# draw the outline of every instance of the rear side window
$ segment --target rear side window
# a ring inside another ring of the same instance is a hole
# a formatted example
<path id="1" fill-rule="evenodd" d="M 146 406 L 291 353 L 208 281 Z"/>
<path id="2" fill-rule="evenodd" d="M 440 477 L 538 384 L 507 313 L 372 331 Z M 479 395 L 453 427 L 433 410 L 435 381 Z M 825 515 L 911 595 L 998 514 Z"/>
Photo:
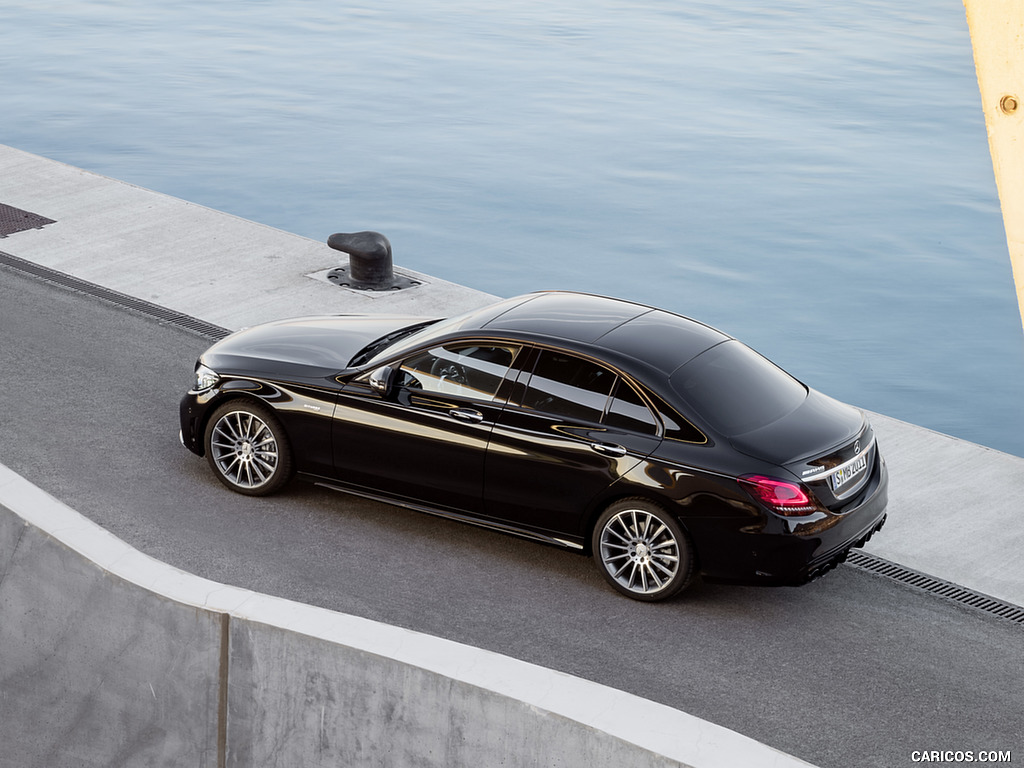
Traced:
<path id="1" fill-rule="evenodd" d="M 624 380 L 619 379 L 614 396 L 611 401 L 604 419 L 604 424 L 614 429 L 636 432 L 652 435 L 656 435 L 658 431 L 658 423 L 651 411 L 635 389 Z"/>
<path id="2" fill-rule="evenodd" d="M 549 350 L 542 350 L 536 364 L 521 404 L 527 408 L 577 420 L 600 422 L 616 377 L 610 370 L 581 358 Z"/>
<path id="3" fill-rule="evenodd" d="M 572 355 L 551 350 L 541 350 L 522 400 L 523 407 L 566 419 L 602 423 L 611 429 L 657 436 L 660 429 L 659 421 L 638 391 L 625 380 L 606 367 Z"/>
<path id="4" fill-rule="evenodd" d="M 792 412 L 803 402 L 807 393 L 805 386 L 766 359 L 738 341 L 730 340 L 711 348 L 674 372 L 671 378 L 672 387 L 692 408 L 695 413 L 705 420 L 716 430 L 727 435 L 743 434 L 767 425 Z"/>

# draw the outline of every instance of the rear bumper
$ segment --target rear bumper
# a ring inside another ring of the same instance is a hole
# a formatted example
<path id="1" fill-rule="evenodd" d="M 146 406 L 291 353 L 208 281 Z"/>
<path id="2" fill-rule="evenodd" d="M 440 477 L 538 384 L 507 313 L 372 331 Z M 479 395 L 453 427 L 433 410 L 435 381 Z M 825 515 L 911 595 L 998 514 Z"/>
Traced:
<path id="1" fill-rule="evenodd" d="M 803 518 L 789 518 L 781 521 L 781 526 L 773 525 L 757 530 L 748 529 L 739 535 L 732 548 L 734 553 L 728 572 L 719 571 L 705 572 L 704 577 L 709 581 L 757 585 L 782 585 L 795 586 L 805 584 L 823 575 L 843 562 L 852 548 L 862 546 L 885 524 L 888 499 L 888 471 L 884 461 L 879 458 L 875 475 L 855 502 L 843 510 L 842 514 L 830 515 L 806 522 L 799 522 Z"/>
<path id="2" fill-rule="evenodd" d="M 822 576 L 846 560 L 851 549 L 864 546 L 871 537 L 883 527 L 886 521 L 886 517 L 884 513 L 876 524 L 862 537 L 850 544 L 842 546 L 834 552 L 826 553 L 816 558 L 808 565 L 806 572 L 802 573 L 794 583 L 797 585 L 806 583 Z"/>

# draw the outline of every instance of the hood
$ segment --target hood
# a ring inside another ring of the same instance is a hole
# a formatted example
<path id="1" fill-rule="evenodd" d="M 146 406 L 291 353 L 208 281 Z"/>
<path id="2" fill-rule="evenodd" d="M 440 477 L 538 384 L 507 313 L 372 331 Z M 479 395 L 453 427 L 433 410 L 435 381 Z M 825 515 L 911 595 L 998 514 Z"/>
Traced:
<path id="1" fill-rule="evenodd" d="M 835 400 L 813 389 L 808 389 L 808 395 L 798 407 L 785 416 L 768 425 L 744 434 L 731 438 L 730 442 L 738 450 L 751 456 L 780 465 L 787 465 L 824 454 L 860 436 L 865 429 L 866 419 L 860 410 Z"/>
<path id="2" fill-rule="evenodd" d="M 404 315 L 337 315 L 308 317 L 277 321 L 241 330 L 216 343 L 203 354 L 202 361 L 214 370 L 237 373 L 281 373 L 285 371 L 300 375 L 313 376 L 331 375 L 347 368 L 354 355 L 369 343 L 403 327 L 423 322 L 429 318 Z"/>

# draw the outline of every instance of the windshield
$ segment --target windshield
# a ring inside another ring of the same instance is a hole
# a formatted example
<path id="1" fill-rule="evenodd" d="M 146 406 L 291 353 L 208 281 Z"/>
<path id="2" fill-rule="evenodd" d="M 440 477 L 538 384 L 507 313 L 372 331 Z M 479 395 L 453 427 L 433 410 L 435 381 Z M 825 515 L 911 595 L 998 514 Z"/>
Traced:
<path id="1" fill-rule="evenodd" d="M 730 340 L 712 347 L 675 371 L 670 378 L 673 388 L 712 428 L 724 435 L 743 434 L 767 425 L 789 414 L 804 401 L 808 391 L 804 385 L 763 357 L 738 341 Z"/>
<path id="2" fill-rule="evenodd" d="M 437 319 L 418 323 L 394 331 L 370 343 L 356 354 L 349 363 L 349 368 L 358 367 L 400 340 L 439 322 Z"/>
<path id="3" fill-rule="evenodd" d="M 390 357 L 401 350 L 415 347 L 425 338 L 441 335 L 457 329 L 470 317 L 479 314 L 477 310 L 449 318 L 431 321 L 425 324 L 419 324 L 399 331 L 397 336 L 392 334 L 368 346 L 358 357 L 362 358 L 358 361 L 353 360 L 352 366 L 360 365 L 364 362 L 371 361 L 376 364 L 381 358 Z"/>
<path id="4" fill-rule="evenodd" d="M 491 320 L 500 315 L 510 307 L 518 305 L 524 301 L 524 297 L 515 297 L 469 311 L 447 318 L 411 327 L 412 332 L 399 338 L 390 339 L 366 356 L 360 352 L 361 362 L 370 362 L 375 366 L 386 358 L 390 358 L 406 350 L 417 347 L 425 340 L 457 331 L 463 328 L 482 328 Z"/>

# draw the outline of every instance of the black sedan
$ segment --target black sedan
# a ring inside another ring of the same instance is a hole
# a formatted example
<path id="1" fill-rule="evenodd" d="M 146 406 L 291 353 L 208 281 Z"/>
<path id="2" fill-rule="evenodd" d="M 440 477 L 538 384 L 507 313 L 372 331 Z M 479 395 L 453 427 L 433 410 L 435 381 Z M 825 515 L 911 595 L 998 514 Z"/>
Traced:
<path id="1" fill-rule="evenodd" d="M 670 312 L 615 299 L 567 292 L 544 292 L 513 298 L 452 318 L 436 320 L 405 316 L 324 316 L 274 322 L 237 332 L 212 346 L 197 361 L 194 385 L 180 403 L 181 439 L 186 448 L 205 458 L 220 481 L 236 492 L 259 496 L 277 491 L 295 475 L 334 488 L 590 553 L 611 586 L 636 600 L 660 600 L 680 592 L 699 574 L 706 580 L 753 584 L 802 584 L 828 570 L 883 526 L 889 478 L 864 413 L 807 387 L 737 340 L 708 326 Z"/>

